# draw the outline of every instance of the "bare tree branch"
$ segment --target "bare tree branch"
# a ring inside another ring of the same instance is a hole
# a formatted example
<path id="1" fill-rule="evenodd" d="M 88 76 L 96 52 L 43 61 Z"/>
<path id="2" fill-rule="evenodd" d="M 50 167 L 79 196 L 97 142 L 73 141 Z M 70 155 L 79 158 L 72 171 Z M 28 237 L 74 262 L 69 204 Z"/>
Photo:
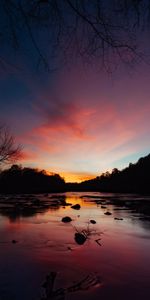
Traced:
<path id="1" fill-rule="evenodd" d="M 16 145 L 15 142 L 14 138 L 11 134 L 7 127 L 3 125 L 1 125 L 0 128 L 0 164 L 5 163 L 11 163 L 17 161 L 20 157 L 21 159 L 22 153 L 22 146 L 20 145 Z"/>
<path id="2" fill-rule="evenodd" d="M 2 19 L 0 31 L 0 36 L 17 51 L 23 52 L 28 48 L 28 54 L 32 57 L 37 57 L 37 61 L 38 65 L 43 65 L 47 71 L 51 71 L 51 64 L 53 71 L 54 67 L 55 59 L 59 58 L 59 62 L 71 61 L 72 57 L 77 58 L 82 58 L 87 61 L 96 57 L 99 64 L 105 57 L 104 65 L 109 64 L 110 57 L 115 53 L 119 60 L 123 61 L 127 61 L 127 57 L 130 56 L 129 63 L 132 56 L 138 58 L 139 53 L 137 49 L 137 31 L 142 29 L 148 23 L 150 12 L 149 0 L 115 0 L 111 1 L 97 0 L 33 0 L 29 1 L 23 0 L 1 0 L 0 5 Z M 5 44 L 2 40 L 0 49 L 5 49 Z"/>

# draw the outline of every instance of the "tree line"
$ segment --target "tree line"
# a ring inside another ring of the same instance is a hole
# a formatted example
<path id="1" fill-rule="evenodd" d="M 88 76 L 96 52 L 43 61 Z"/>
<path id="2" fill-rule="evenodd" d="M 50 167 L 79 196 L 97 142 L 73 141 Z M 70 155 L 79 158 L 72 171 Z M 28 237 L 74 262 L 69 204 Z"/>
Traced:
<path id="1" fill-rule="evenodd" d="M 26 167 L 24 168 L 21 166 L 17 165 L 13 165 L 8 169 L 6 169 L 0 172 L 0 192 L 3 193 L 44 193 L 57 192 L 61 192 L 65 191 L 65 182 L 63 178 L 59 175 L 57 174 L 47 174 L 46 171 Z"/>
<path id="2" fill-rule="evenodd" d="M 135 164 L 130 163 L 129 166 L 120 171 L 116 168 L 113 169 L 111 173 L 107 172 L 104 173 L 97 177 L 93 179 L 82 182 L 80 184 L 74 183 L 76 184 L 69 184 L 67 185 L 69 190 L 92 191 L 114 192 L 137 193 L 150 193 L 150 154 L 145 157 L 140 158 Z"/>
<path id="3" fill-rule="evenodd" d="M 84 181 L 80 183 L 65 183 L 64 179 L 58 174 L 47 174 L 45 170 L 40 170 L 27 167 L 22 168 L 22 166 L 14 164 L 9 168 L 0 171 L 0 193 L 40 193 L 49 192 L 78 191 L 100 191 L 109 192 L 150 193 L 150 154 L 145 157 L 141 158 L 134 164 L 130 163 L 128 167 L 120 171 L 115 167 L 110 174 L 108 171 L 104 173 L 91 180 Z M 6 167 L 6 163 L 13 163 L 21 158 L 23 154 L 22 146 L 16 144 L 13 136 L 7 127 L 1 124 L 0 129 L 0 165 Z"/>
<path id="4" fill-rule="evenodd" d="M 54 192 L 77 191 L 90 191 L 128 193 L 150 193 L 150 153 L 148 156 L 141 158 L 134 164 L 130 163 L 129 166 L 120 171 L 116 168 L 113 169 L 111 173 L 107 172 L 103 173 L 95 178 L 90 180 L 84 181 L 80 183 L 66 183 L 64 179 L 58 174 L 49 174 L 44 170 L 40 170 L 32 168 L 27 167 L 23 167 L 19 165 L 12 165 L 11 167 L 0 172 L 0 193 L 49 193 Z"/>

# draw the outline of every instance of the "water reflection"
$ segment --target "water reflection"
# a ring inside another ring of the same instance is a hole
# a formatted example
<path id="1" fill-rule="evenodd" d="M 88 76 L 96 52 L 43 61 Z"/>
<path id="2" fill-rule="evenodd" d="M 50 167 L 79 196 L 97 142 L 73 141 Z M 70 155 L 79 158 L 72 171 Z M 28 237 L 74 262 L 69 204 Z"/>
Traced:
<path id="1" fill-rule="evenodd" d="M 31 217 L 39 213 L 43 214 L 44 213 L 49 210 L 57 210 L 61 208 L 59 207 L 64 207 L 68 205 L 66 202 L 66 197 L 65 195 L 57 196 L 47 196 L 39 195 L 35 197 L 34 195 L 22 195 L 18 196 L 1 196 L 0 201 L 0 215 L 5 216 L 9 218 L 10 222 L 18 222 L 22 217 L 24 218 Z"/>
<path id="2" fill-rule="evenodd" d="M 149 198 L 136 195 L 123 195 L 92 193 L 67 193 L 56 195 L 36 195 L 1 196 L 0 202 L 0 300 L 10 299 L 19 300 L 35 299 L 33 300 L 64 299 L 84 299 L 88 300 L 107 299 L 131 299 L 133 298 L 138 299 L 150 297 L 149 285 L 150 275 L 149 265 L 150 237 L 149 217 L 147 208 L 149 205 Z M 68 216 L 72 220 L 68 223 L 62 222 L 62 219 Z M 50 284 L 52 274 L 56 274 L 54 282 Z M 80 205 L 80 209 L 75 209 L 71 207 L 76 204 Z M 46 283 L 42 288 L 42 283 L 45 278 Z M 112 214 L 104 214 L 109 211 Z M 18 243 L 12 243 L 13 240 Z"/>
<path id="3" fill-rule="evenodd" d="M 92 288 L 101 286 L 101 281 L 100 277 L 96 274 L 89 274 L 87 275 L 83 278 L 74 283 L 67 287 L 64 287 L 56 289 L 54 287 L 57 275 L 58 275 L 57 272 L 49 272 L 51 273 L 46 276 L 46 279 L 43 285 L 42 286 L 44 289 L 44 296 L 42 296 L 41 300 L 56 299 L 62 299 L 62 300 L 71 293 L 75 293 L 80 292 L 87 291 Z"/>

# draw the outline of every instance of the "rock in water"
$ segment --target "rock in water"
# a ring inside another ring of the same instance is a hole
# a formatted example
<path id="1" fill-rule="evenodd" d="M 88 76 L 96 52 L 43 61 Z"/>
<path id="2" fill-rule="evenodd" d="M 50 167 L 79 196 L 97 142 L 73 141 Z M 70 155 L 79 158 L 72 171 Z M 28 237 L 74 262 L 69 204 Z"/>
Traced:
<path id="1" fill-rule="evenodd" d="M 103 214 L 107 215 L 111 215 L 113 213 L 109 212 L 107 212 Z"/>
<path id="2" fill-rule="evenodd" d="M 77 244 L 82 245 L 84 244 L 87 238 L 86 239 L 86 235 L 85 237 L 82 233 L 75 233 L 75 234 L 74 238 Z"/>
<path id="3" fill-rule="evenodd" d="M 16 240 L 12 240 L 12 243 L 15 244 L 18 242 Z"/>
<path id="4" fill-rule="evenodd" d="M 71 208 L 78 210 L 81 208 L 80 204 L 74 204 L 76 205 L 72 205 Z"/>
<path id="5" fill-rule="evenodd" d="M 96 224 L 96 221 L 94 220 L 90 220 L 91 225 L 92 224 Z"/>
<path id="6" fill-rule="evenodd" d="M 62 222 L 67 223 L 72 221 L 72 219 L 68 216 L 62 218 Z"/>
<path id="7" fill-rule="evenodd" d="M 101 206 L 102 209 L 108 208 L 106 206 L 102 205 Z"/>

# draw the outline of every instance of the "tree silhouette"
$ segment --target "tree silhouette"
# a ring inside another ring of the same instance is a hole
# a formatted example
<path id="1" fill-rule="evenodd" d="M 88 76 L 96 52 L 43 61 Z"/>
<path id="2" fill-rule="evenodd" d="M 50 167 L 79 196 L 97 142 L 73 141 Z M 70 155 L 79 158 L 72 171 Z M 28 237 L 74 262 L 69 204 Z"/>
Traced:
<path id="1" fill-rule="evenodd" d="M 21 145 L 16 145 L 15 142 L 14 138 L 11 134 L 9 130 L 6 126 L 0 126 L 0 164 L 5 163 L 11 163 L 17 160 L 21 157 L 21 152 L 22 148 Z"/>
<path id="2" fill-rule="evenodd" d="M 28 45 L 29 51 L 32 57 L 37 57 L 37 62 L 38 66 L 43 66 L 50 71 L 59 57 L 59 64 L 75 58 L 82 58 L 84 62 L 88 62 L 95 58 L 108 70 L 112 63 L 112 61 L 118 64 L 118 59 L 126 63 L 131 64 L 140 57 L 137 47 L 137 41 L 138 29 L 144 28 L 148 23 L 150 14 L 150 6 L 148 0 L 118 0 L 114 1 L 96 0 L 41 0 L 22 1 L 14 0 L 0 1 L 1 19 L 1 28 L 0 32 L 1 42 L 1 66 L 5 67 L 8 62 L 3 54 L 7 44 L 15 50 L 23 52 L 28 51 L 26 47 Z"/>

